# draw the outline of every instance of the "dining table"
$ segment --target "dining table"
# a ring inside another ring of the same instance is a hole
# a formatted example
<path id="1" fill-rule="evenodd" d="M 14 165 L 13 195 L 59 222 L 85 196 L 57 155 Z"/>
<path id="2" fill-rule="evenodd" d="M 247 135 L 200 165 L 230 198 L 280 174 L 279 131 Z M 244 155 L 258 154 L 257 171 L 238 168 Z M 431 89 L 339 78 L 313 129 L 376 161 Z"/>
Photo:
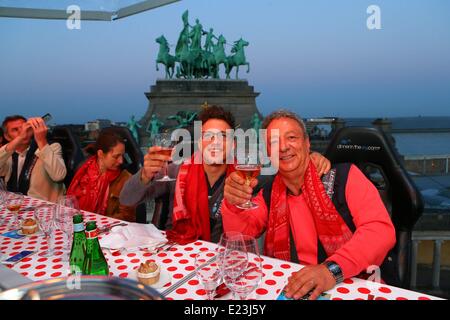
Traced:
<path id="1" fill-rule="evenodd" d="M 160 280 L 155 288 L 167 300 L 205 300 L 207 296 L 202 284 L 196 276 L 195 257 L 199 252 L 213 250 L 218 246 L 214 243 L 200 240 L 184 245 L 177 244 L 153 251 L 145 250 L 118 250 L 102 249 L 108 264 L 110 276 L 137 280 L 137 271 L 141 263 L 154 262 L 160 266 L 161 270 Z M 4 259 L 15 255 L 24 250 L 29 250 L 35 253 L 13 264 L 5 264 L 5 266 L 32 281 L 37 281 L 68 277 L 70 272 L 68 257 L 68 252 L 63 250 L 67 238 L 60 230 L 55 230 L 54 241 L 55 249 L 53 257 L 45 257 L 44 253 L 48 248 L 48 244 L 42 233 L 34 234 L 17 239 L 6 237 L 5 233 L 12 230 L 12 215 L 5 206 L 0 204 L 0 251 Z M 329 300 L 433 300 L 441 298 L 419 292 L 391 286 L 380 282 L 362 279 L 354 277 L 343 281 L 332 289 L 326 292 Z M 261 255 L 263 276 L 258 286 L 247 298 L 254 300 L 276 300 L 291 275 L 301 269 L 302 265 Z M 85 221 L 96 221 L 97 227 L 101 229 L 118 223 L 128 223 L 113 218 L 81 210 Z M 26 196 L 19 215 L 21 220 L 33 217 L 34 208 L 51 203 Z M 232 293 L 223 294 L 219 299 L 226 300 L 232 299 Z M 100 243 L 107 233 L 99 234 Z"/>

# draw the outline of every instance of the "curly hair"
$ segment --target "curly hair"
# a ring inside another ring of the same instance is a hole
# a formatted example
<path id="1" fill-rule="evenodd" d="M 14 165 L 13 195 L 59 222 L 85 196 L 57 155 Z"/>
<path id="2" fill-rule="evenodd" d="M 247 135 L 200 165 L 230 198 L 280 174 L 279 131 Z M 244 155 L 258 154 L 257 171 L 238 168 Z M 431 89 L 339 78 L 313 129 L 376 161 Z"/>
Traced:
<path id="1" fill-rule="evenodd" d="M 198 118 L 204 123 L 209 120 L 212 119 L 217 119 L 225 121 L 230 127 L 234 129 L 235 127 L 235 119 L 232 113 L 219 106 L 216 105 L 212 105 L 204 109 L 199 113 Z"/>

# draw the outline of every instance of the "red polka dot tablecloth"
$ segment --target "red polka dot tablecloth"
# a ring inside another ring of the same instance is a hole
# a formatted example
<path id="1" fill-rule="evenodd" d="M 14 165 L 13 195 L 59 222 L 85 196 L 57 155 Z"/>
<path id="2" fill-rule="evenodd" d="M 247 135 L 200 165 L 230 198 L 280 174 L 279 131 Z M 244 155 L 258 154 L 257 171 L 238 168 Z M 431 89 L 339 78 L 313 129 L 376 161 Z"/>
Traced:
<path id="1" fill-rule="evenodd" d="M 194 263 L 197 252 L 214 249 L 216 244 L 203 241 L 198 241 L 184 246 L 178 245 L 159 253 L 152 253 L 143 251 L 131 252 L 123 252 L 104 250 L 105 257 L 108 262 L 111 276 L 136 279 L 137 270 L 141 262 L 153 261 L 160 265 L 165 275 L 159 285 L 158 291 L 162 292 L 195 271 Z M 37 253 L 28 257 L 13 265 L 7 266 L 28 278 L 35 281 L 68 276 L 69 272 L 68 253 L 62 250 L 67 239 L 58 229 L 55 236 L 55 252 L 53 257 L 43 257 L 42 253 L 47 249 L 47 244 L 42 234 L 16 239 L 0 236 L 0 251 L 6 258 L 14 255 L 23 250 L 33 250 Z M 353 278 L 345 281 L 328 292 L 333 300 L 423 300 L 440 299 L 431 296 L 369 281 Z M 272 300 L 276 298 L 287 282 L 288 277 L 301 269 L 301 265 L 262 256 L 263 276 L 261 283 L 255 291 L 249 295 L 248 299 L 267 300 Z M 198 300 L 205 299 L 206 295 L 201 283 L 194 276 L 165 297 L 169 299 L 182 300 L 189 299 Z M 106 226 L 118 220 L 83 211 L 84 221 L 96 221 L 98 227 Z M 46 202 L 27 197 L 23 205 L 20 215 L 22 219 L 33 216 L 32 208 Z M 0 218 L 3 222 L 0 226 L 0 234 L 9 231 L 9 226 L 12 216 L 5 208 L 0 208 Z M 231 294 L 227 294 L 219 299 L 232 299 Z"/>

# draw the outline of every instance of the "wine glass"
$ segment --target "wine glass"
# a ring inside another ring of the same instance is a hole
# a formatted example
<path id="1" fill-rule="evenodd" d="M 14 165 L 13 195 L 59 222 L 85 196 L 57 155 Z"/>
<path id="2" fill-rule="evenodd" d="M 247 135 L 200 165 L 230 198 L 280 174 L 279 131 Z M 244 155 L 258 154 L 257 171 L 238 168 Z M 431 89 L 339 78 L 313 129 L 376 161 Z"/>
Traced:
<path id="1" fill-rule="evenodd" d="M 6 203 L 7 195 L 6 187 L 4 183 L 2 178 L 0 178 L 0 212 L 5 212 L 1 210 L 3 209 L 1 208 L 6 207 Z M 3 218 L 0 219 L 0 224 L 3 224 Z"/>
<path id="2" fill-rule="evenodd" d="M 55 215 L 55 222 L 57 227 L 65 234 L 67 241 L 65 245 L 65 250 L 70 252 L 71 245 L 71 241 L 73 225 L 72 219 L 75 214 L 79 213 L 79 206 L 78 201 L 76 197 L 72 195 L 67 195 L 65 196 L 61 196 L 58 200 Z"/>
<path id="3" fill-rule="evenodd" d="M 220 262 L 218 261 L 219 253 L 218 251 L 206 250 L 208 251 L 202 251 L 195 256 L 195 261 L 196 273 L 197 277 L 204 287 L 208 300 L 214 300 L 215 291 L 221 279 L 221 273 Z M 211 258 L 213 260 L 210 264 Z"/>
<path id="4" fill-rule="evenodd" d="M 34 212 L 34 216 L 38 224 L 39 229 L 43 231 L 48 247 L 47 251 L 43 252 L 41 255 L 45 257 L 49 257 L 53 256 L 54 252 L 54 236 L 55 226 L 54 222 L 55 210 L 55 205 L 43 205 L 45 206 L 40 206 L 36 208 Z"/>
<path id="5" fill-rule="evenodd" d="M 237 158 L 237 162 L 234 167 L 241 177 L 245 180 L 245 183 L 248 187 L 251 183 L 251 180 L 259 175 L 261 170 L 260 158 L 256 155 L 249 152 L 244 155 L 243 159 L 238 156 Z M 240 208 L 245 210 L 258 208 L 258 205 L 249 200 L 248 199 L 245 203 L 236 205 L 236 207 Z"/>
<path id="6" fill-rule="evenodd" d="M 161 133 L 154 135 L 151 139 L 152 145 L 155 146 L 161 146 L 159 147 L 163 148 L 156 153 L 167 156 L 171 156 L 176 142 L 171 139 L 171 133 Z M 165 182 L 168 181 L 173 181 L 177 180 L 168 176 L 167 163 L 164 166 L 164 176 L 161 178 L 154 181 L 158 181 Z"/>
<path id="7" fill-rule="evenodd" d="M 0 210 L 3 207 L 6 201 L 7 190 L 5 184 L 3 180 L 4 179 L 0 177 Z"/>
<path id="8" fill-rule="evenodd" d="M 7 193 L 6 196 L 6 206 L 9 212 L 13 214 L 13 227 L 19 227 L 19 212 L 24 200 L 24 196 L 22 193 L 16 192 L 18 193 Z"/>
<path id="9" fill-rule="evenodd" d="M 221 264 L 222 267 L 223 265 L 223 261 L 226 250 L 228 246 L 229 248 L 236 247 L 243 245 L 243 237 L 241 233 L 233 231 L 223 232 L 217 245 L 217 246 L 216 250 L 219 254 L 218 258 Z"/>
<path id="10" fill-rule="evenodd" d="M 73 195 L 67 195 L 63 196 L 60 196 L 58 199 L 58 205 L 64 206 L 68 208 L 75 209 L 73 210 L 79 211 L 79 206 L 78 199 Z"/>
<path id="11" fill-rule="evenodd" d="M 236 295 L 235 291 L 235 287 L 233 284 L 241 275 L 245 270 L 247 266 L 248 261 L 248 257 L 246 249 L 246 245 L 244 241 L 244 236 L 241 234 L 228 234 L 225 235 L 227 239 L 225 249 L 222 254 L 221 263 L 221 267 L 223 279 L 224 282 L 227 286 L 233 293 L 233 297 Z"/>
<path id="12" fill-rule="evenodd" d="M 225 279 L 227 285 L 233 293 L 234 299 L 245 300 L 259 285 L 262 279 L 263 272 L 262 271 L 262 260 L 260 256 L 259 248 L 256 239 L 247 235 L 243 235 L 244 247 L 241 249 L 245 251 L 246 263 L 242 263 L 239 267 L 239 272 L 226 274 Z M 239 256 L 243 253 L 239 252 Z"/>

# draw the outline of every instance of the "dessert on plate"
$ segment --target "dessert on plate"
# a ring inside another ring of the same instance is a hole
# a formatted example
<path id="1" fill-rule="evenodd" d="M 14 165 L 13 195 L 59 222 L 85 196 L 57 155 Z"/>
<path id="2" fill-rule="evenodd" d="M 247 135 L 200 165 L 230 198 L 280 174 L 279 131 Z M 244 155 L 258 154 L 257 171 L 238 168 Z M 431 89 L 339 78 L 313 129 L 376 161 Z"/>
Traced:
<path id="1" fill-rule="evenodd" d="M 146 285 L 150 285 L 154 284 L 158 282 L 160 277 L 160 267 L 154 262 L 150 262 L 148 261 L 144 263 L 141 263 L 139 268 L 138 270 L 137 277 L 139 281 L 140 282 Z"/>
<path id="2" fill-rule="evenodd" d="M 24 235 L 28 235 L 36 233 L 38 229 L 38 226 L 36 220 L 32 218 L 28 218 L 23 221 L 21 226 L 21 230 Z"/>

